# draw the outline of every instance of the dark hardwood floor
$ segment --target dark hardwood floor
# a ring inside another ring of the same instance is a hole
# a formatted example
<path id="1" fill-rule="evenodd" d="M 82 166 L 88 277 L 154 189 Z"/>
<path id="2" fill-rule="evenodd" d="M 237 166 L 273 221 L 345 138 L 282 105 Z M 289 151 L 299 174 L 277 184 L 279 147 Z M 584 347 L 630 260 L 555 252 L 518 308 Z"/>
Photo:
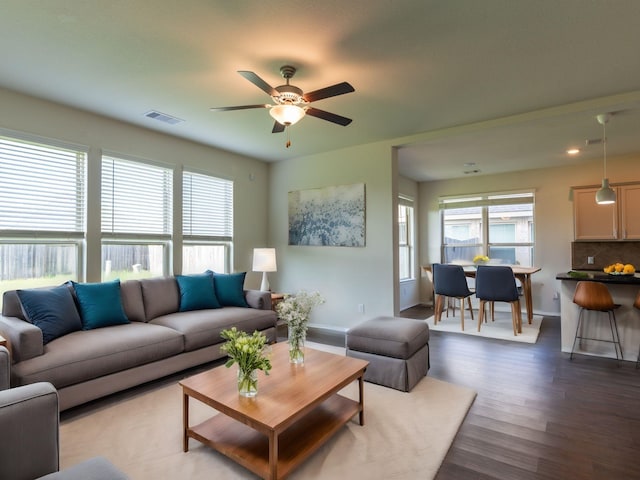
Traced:
<path id="1" fill-rule="evenodd" d="M 619 367 L 615 360 L 576 355 L 572 361 L 560 349 L 560 322 L 558 317 L 544 317 L 538 343 L 531 345 L 432 331 L 430 340 L 431 360 L 429 376 L 475 389 L 478 394 L 437 476 L 437 480 L 542 479 L 640 479 L 640 371 L 632 362 L 622 362 Z M 433 313 L 430 307 L 416 307 L 403 312 L 401 316 L 424 319 Z"/>

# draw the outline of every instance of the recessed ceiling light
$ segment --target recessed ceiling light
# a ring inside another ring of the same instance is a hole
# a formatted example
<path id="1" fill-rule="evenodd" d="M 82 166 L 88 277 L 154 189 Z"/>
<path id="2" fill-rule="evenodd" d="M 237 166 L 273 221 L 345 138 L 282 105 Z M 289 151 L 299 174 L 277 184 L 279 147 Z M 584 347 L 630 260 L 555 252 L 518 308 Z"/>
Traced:
<path id="1" fill-rule="evenodd" d="M 580 150 L 576 148 L 571 148 L 573 149 L 568 149 L 566 153 L 570 155 L 576 155 L 580 153 Z"/>

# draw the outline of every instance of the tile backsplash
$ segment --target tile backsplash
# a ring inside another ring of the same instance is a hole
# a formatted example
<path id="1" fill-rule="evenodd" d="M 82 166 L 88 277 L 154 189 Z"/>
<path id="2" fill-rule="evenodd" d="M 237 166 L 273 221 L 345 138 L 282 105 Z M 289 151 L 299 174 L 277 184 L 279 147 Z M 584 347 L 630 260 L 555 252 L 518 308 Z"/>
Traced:
<path id="1" fill-rule="evenodd" d="M 640 242 L 620 241 L 603 241 L 599 242 L 572 242 L 572 269 L 579 270 L 601 270 L 608 265 L 619 262 L 624 263 L 632 263 L 640 272 Z M 588 264 L 588 257 L 594 257 L 594 264 Z"/>

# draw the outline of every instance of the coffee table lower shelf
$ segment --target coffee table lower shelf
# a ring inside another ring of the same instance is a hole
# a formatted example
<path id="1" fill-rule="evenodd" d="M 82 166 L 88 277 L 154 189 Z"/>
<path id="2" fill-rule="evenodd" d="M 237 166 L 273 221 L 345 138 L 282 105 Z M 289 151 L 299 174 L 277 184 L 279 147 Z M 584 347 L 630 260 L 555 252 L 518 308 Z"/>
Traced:
<path id="1" fill-rule="evenodd" d="M 341 395 L 335 394 L 293 424 L 277 436 L 278 447 L 277 470 L 277 478 L 284 478 L 329 439 L 336 432 L 357 414 L 361 412 L 360 404 Z M 198 425 L 187 429 L 187 436 L 193 438 L 225 455 L 266 480 L 271 478 L 271 469 L 269 461 L 269 436 L 223 414 L 219 414 Z"/>

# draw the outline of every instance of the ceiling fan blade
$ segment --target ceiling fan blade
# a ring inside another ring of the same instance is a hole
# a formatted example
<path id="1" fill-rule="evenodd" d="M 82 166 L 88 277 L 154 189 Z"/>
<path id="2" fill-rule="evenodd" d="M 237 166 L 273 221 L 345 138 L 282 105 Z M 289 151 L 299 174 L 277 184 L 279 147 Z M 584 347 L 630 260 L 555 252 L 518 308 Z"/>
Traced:
<path id="1" fill-rule="evenodd" d="M 303 98 L 309 103 L 317 101 L 322 99 L 336 96 L 344 94 L 353 92 L 355 91 L 354 87 L 347 82 L 343 82 L 341 83 L 303 94 Z"/>
<path id="2" fill-rule="evenodd" d="M 317 109 L 309 106 L 306 110 L 306 114 L 344 126 L 349 125 L 353 120 L 333 113 L 322 110 Z"/>
<path id="3" fill-rule="evenodd" d="M 226 107 L 213 107 L 209 109 L 212 111 L 225 111 L 242 110 L 246 109 L 263 108 L 267 108 L 271 106 L 267 104 L 257 104 L 255 105 L 234 106 Z"/>
<path id="4" fill-rule="evenodd" d="M 272 87 L 256 74 L 250 71 L 238 71 L 239 74 L 252 83 L 261 89 L 266 93 L 271 96 L 278 96 L 279 92 Z"/>
<path id="5" fill-rule="evenodd" d="M 284 131 L 285 130 L 285 126 L 276 121 L 275 120 L 274 125 L 272 131 L 272 133 L 280 133 Z"/>

